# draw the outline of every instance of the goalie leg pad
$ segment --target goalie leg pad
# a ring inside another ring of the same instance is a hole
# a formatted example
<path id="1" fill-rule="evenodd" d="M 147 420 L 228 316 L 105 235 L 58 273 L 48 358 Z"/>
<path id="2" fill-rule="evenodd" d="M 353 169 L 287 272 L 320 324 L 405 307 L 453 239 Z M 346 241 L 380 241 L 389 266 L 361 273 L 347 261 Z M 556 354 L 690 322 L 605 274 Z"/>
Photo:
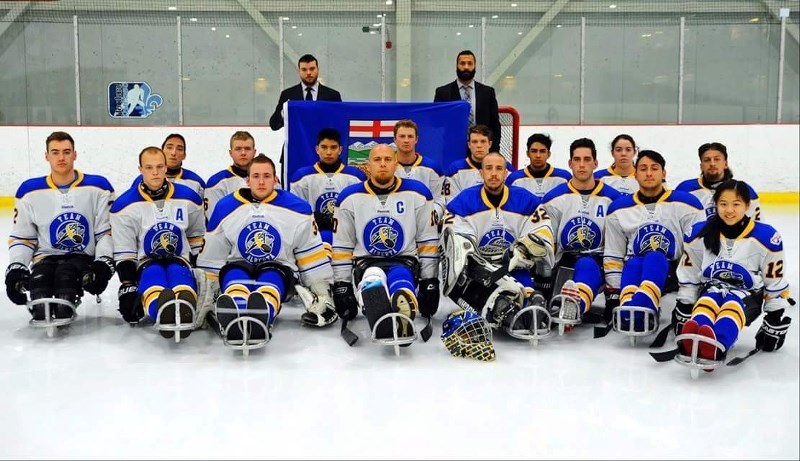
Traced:
<path id="1" fill-rule="evenodd" d="M 218 280 L 208 277 L 205 271 L 198 269 L 193 269 L 193 273 L 197 287 L 197 309 L 195 325 L 196 329 L 204 328 L 206 324 L 206 319 L 208 314 L 213 311 L 216 299 L 219 295 L 219 285 Z"/>
<path id="2" fill-rule="evenodd" d="M 300 285 L 295 285 L 295 289 L 305 307 L 306 311 L 301 316 L 301 320 L 307 325 L 321 327 L 331 324 L 336 321 L 338 317 L 330 293 L 330 288 L 327 282 L 321 281 L 312 284 L 310 288 Z"/>
<path id="3" fill-rule="evenodd" d="M 475 245 L 473 241 L 468 238 L 456 233 L 449 227 L 444 229 L 442 236 L 442 256 L 441 260 L 442 286 L 442 291 L 444 295 L 448 295 L 459 282 L 468 263 L 468 256 L 476 253 Z"/>

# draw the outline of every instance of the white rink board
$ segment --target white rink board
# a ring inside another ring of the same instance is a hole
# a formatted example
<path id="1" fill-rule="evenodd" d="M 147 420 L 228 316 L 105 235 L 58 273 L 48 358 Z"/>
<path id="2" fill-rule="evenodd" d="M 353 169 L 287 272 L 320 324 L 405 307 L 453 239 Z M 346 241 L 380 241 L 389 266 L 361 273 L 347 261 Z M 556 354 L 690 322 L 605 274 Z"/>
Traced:
<path id="1" fill-rule="evenodd" d="M 610 142 L 616 134 L 625 133 L 632 135 L 642 149 L 652 149 L 663 153 L 667 160 L 667 183 L 671 188 L 684 179 L 696 177 L 699 173 L 698 146 L 705 142 L 720 141 L 728 147 L 731 167 L 736 177 L 747 181 L 759 192 L 800 192 L 800 126 L 795 125 L 690 125 L 566 126 L 548 125 L 539 127 L 528 125 L 520 127 L 520 150 L 517 164 L 524 167 L 528 163 L 524 153 L 526 138 L 535 132 L 547 133 L 554 139 L 552 163 L 558 167 L 567 168 L 568 148 L 572 140 L 582 137 L 592 138 L 598 147 L 598 161 L 603 168 L 611 163 Z M 2 126 L 0 133 L 0 196 L 13 196 L 19 184 L 27 178 L 47 174 L 50 169 L 44 160 L 45 140 L 49 133 L 56 130 L 65 130 L 75 138 L 78 153 L 77 168 L 86 172 L 105 175 L 120 194 L 138 173 L 137 157 L 142 148 L 152 145 L 160 146 L 168 133 L 179 132 L 187 139 L 187 158 L 184 165 L 206 179 L 231 163 L 228 153 L 229 137 L 237 130 L 247 130 L 255 137 L 256 150 L 278 161 L 284 138 L 284 130 L 274 132 L 264 126 L 122 127 Z"/>

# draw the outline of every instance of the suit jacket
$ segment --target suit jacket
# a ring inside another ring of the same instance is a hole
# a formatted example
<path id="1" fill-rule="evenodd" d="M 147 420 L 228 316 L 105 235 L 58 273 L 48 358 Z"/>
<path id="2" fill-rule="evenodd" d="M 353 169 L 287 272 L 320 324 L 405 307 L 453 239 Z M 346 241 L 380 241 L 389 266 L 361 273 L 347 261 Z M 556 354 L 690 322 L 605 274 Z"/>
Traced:
<path id="1" fill-rule="evenodd" d="M 475 81 L 475 123 L 488 126 L 492 132 L 493 136 L 491 151 L 499 151 L 501 132 L 498 109 L 498 105 L 494 88 Z M 457 79 L 455 81 L 437 88 L 435 92 L 434 102 L 451 101 L 461 100 L 462 98 L 459 85 Z"/>
<path id="2" fill-rule="evenodd" d="M 304 100 L 305 96 L 302 84 L 298 84 L 282 91 L 280 95 L 278 103 L 274 112 L 270 118 L 269 123 L 272 130 L 278 130 L 284 126 L 284 119 L 282 113 L 283 104 L 288 100 Z M 333 89 L 320 84 L 318 88 L 317 101 L 335 101 L 340 102 L 342 101 L 340 93 Z"/>

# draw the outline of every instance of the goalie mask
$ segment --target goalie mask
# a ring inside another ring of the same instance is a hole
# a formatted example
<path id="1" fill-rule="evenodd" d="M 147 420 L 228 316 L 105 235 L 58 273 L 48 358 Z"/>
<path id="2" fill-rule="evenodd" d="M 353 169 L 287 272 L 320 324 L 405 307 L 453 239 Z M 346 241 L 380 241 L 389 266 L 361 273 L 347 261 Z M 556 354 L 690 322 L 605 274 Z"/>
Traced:
<path id="1" fill-rule="evenodd" d="M 496 357 L 492 342 L 491 330 L 487 322 L 478 313 L 471 309 L 459 309 L 449 314 L 443 324 L 443 332 L 441 338 L 445 346 L 454 357 L 468 357 L 483 361 L 494 361 Z"/>

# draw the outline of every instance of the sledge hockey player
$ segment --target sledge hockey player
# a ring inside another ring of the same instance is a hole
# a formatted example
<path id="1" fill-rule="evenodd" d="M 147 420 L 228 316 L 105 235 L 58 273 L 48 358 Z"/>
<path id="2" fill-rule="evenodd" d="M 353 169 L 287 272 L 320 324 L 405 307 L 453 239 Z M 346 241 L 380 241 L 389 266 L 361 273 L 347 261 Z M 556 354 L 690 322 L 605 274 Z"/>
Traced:
<path id="1" fill-rule="evenodd" d="M 544 298 L 533 300 L 534 286 L 530 271 L 537 259 L 544 259 L 550 268 L 553 260 L 553 238 L 549 218 L 534 195 L 522 188 L 503 185 L 507 174 L 505 157 L 497 153 L 490 153 L 483 160 L 480 173 L 484 183 L 464 190 L 448 204 L 444 225 L 446 229 L 444 249 L 447 271 L 445 293 L 459 305 L 465 303 L 485 317 L 493 328 L 503 327 L 507 331 L 532 329 L 531 316 L 526 316 L 522 325 L 515 325 L 512 321 L 529 302 L 544 307 Z M 467 247 L 480 258 L 471 257 L 473 268 L 468 267 L 467 258 L 459 256 L 460 249 Z M 542 320 L 547 316 L 542 309 Z M 538 331 L 540 326 L 536 325 L 533 331 Z M 549 333 L 549 321 L 546 328 Z"/>
<path id="2" fill-rule="evenodd" d="M 756 349 L 770 352 L 780 349 L 783 344 L 792 319 L 784 315 L 784 311 L 792 302 L 789 297 L 788 284 L 783 278 L 784 255 L 781 236 L 772 226 L 757 221 L 746 213 L 752 209 L 750 186 L 743 182 L 731 179 L 717 185 L 713 197 L 717 213 L 704 222 L 696 224 L 685 237 L 684 254 L 678 267 L 678 275 L 680 286 L 673 318 L 676 335 L 696 334 L 718 342 L 723 348 L 702 340 L 698 345 L 698 358 L 710 361 L 722 361 L 737 339 L 742 329 L 758 317 L 762 310 L 766 313 L 756 336 Z M 692 355 L 692 338 L 679 341 L 680 352 L 687 357 Z"/>
<path id="3" fill-rule="evenodd" d="M 186 143 L 184 137 L 180 134 L 175 133 L 167 135 L 161 146 L 161 149 L 166 157 L 166 179 L 171 182 L 181 184 L 188 187 L 198 194 L 202 199 L 204 195 L 205 183 L 199 175 L 192 171 L 182 167 L 182 163 L 186 156 Z M 141 173 L 132 183 L 130 187 L 134 187 L 141 183 L 142 179 Z"/>
<path id="4" fill-rule="evenodd" d="M 416 336 L 411 322 L 418 313 L 429 319 L 437 312 L 439 301 L 438 259 L 438 238 L 432 193 L 418 180 L 396 178 L 397 154 L 385 143 L 371 148 L 367 162 L 368 181 L 346 187 L 340 195 L 334 215 L 333 266 L 334 273 L 333 298 L 339 316 L 345 321 L 355 319 L 360 305 L 375 339 L 390 345 L 409 344 Z M 390 313 L 402 314 L 393 332 L 392 325 L 398 316 L 383 317 Z"/>
<path id="5" fill-rule="evenodd" d="M 639 185 L 635 175 L 635 167 L 634 160 L 638 151 L 638 148 L 633 138 L 627 134 L 619 134 L 612 140 L 611 147 L 611 152 L 614 162 L 608 167 L 594 172 L 595 179 L 600 180 L 624 195 L 629 195 L 635 193 L 638 189 Z"/>
<path id="6" fill-rule="evenodd" d="M 593 172 L 598 166 L 596 149 L 593 140 L 581 138 L 571 142 L 569 165 L 573 176 L 568 182 L 557 186 L 545 195 L 542 206 L 550 217 L 556 240 L 556 267 L 553 271 L 553 279 L 559 279 L 559 271 L 572 272 L 561 287 L 555 286 L 560 292 L 560 306 L 558 312 L 558 320 L 569 330 L 571 324 L 578 323 L 591 307 L 594 299 L 604 285 L 603 258 L 605 219 L 611 202 L 620 197 L 620 193 L 593 177 Z"/>
<path id="7" fill-rule="evenodd" d="M 202 199 L 196 192 L 183 184 L 169 182 L 166 177 L 167 167 L 166 155 L 160 148 L 152 146 L 143 149 L 139 155 L 140 182 L 126 191 L 116 200 L 111 209 L 111 221 L 116 269 L 121 284 L 118 293 L 120 314 L 126 322 L 134 326 L 146 315 L 155 322 L 160 334 L 166 338 L 173 338 L 177 330 L 181 338 L 188 337 L 195 324 L 195 309 L 198 298 L 198 288 L 193 274 L 191 261 L 195 261 L 202 245 L 205 228 Z"/>
<path id="8" fill-rule="evenodd" d="M 674 189 L 688 192 L 698 198 L 705 208 L 705 217 L 709 218 L 717 213 L 713 197 L 716 187 L 724 181 L 733 179 L 733 174 L 728 165 L 728 153 L 725 145 L 719 142 L 703 143 L 698 149 L 701 173 L 700 177 L 683 181 Z M 757 221 L 760 220 L 761 211 L 758 195 L 752 187 L 749 190 L 749 200 L 750 206 L 746 214 Z"/>
<path id="9" fill-rule="evenodd" d="M 330 258 L 321 241 L 310 206 L 297 196 L 286 191 L 276 189 L 275 163 L 268 157 L 260 153 L 253 160 L 248 169 L 246 180 L 249 187 L 240 189 L 222 199 L 217 205 L 208 223 L 204 247 L 196 264 L 210 280 L 217 280 L 221 294 L 217 302 L 217 320 L 226 344 L 235 345 L 254 342 L 262 345 L 269 341 L 273 323 L 280 311 L 281 305 L 296 288 L 307 307 L 301 318 L 306 325 L 325 326 L 337 319 L 329 293 L 332 272 Z M 209 309 L 211 303 L 203 302 L 203 309 Z M 302 286 L 295 286 L 298 276 Z"/>
<path id="10" fill-rule="evenodd" d="M 556 168 L 547 162 L 551 155 L 552 139 L 545 134 L 535 133 L 527 139 L 527 154 L 530 164 L 525 168 L 512 172 L 506 180 L 506 185 L 513 185 L 524 188 L 531 192 L 540 200 L 551 190 L 557 186 L 565 183 L 572 177 L 568 171 L 560 168 Z"/>
<path id="11" fill-rule="evenodd" d="M 409 119 L 404 119 L 397 122 L 394 127 L 394 142 L 396 146 L 398 163 L 396 172 L 396 176 L 403 179 L 415 179 L 426 185 L 434 197 L 434 210 L 437 215 L 439 225 L 445 212 L 445 201 L 443 196 L 444 174 L 438 163 L 429 157 L 424 157 L 415 150 L 419 139 L 417 123 Z"/>
<path id="12" fill-rule="evenodd" d="M 66 132 L 56 131 L 47 136 L 45 158 L 50 165 L 50 175 L 25 180 L 16 191 L 14 219 L 9 240 L 9 265 L 6 271 L 6 292 L 12 302 L 19 305 L 28 305 L 35 326 L 51 326 L 53 317 L 59 326 L 71 322 L 84 291 L 97 295 L 104 291 L 114 271 L 109 215 L 109 208 L 114 199 L 114 189 L 104 177 L 80 172 L 73 167 L 77 156 L 73 138 Z M 44 303 L 36 300 L 58 298 L 66 303 Z M 50 304 L 50 318 L 46 318 L 46 304 Z"/>
<path id="13" fill-rule="evenodd" d="M 488 126 L 482 125 L 475 125 L 469 128 L 468 135 L 468 146 L 469 154 L 466 158 L 455 161 L 448 166 L 445 171 L 446 178 L 443 188 L 443 194 L 446 201 L 449 201 L 456 197 L 461 191 L 469 187 L 483 183 L 480 173 L 481 165 L 484 157 L 489 153 L 489 149 L 492 143 L 492 133 Z M 507 170 L 510 172 L 513 168 L 510 163 L 507 163 Z"/>
<path id="14" fill-rule="evenodd" d="M 638 155 L 635 165 L 635 174 L 640 189 L 632 195 L 626 195 L 612 202 L 607 211 L 603 263 L 607 287 L 606 298 L 605 320 L 611 326 L 613 309 L 619 306 L 627 306 L 638 309 L 626 309 L 621 312 L 621 322 L 614 326 L 632 336 L 641 336 L 654 332 L 660 309 L 660 302 L 672 261 L 677 261 L 682 255 L 682 235 L 689 232 L 694 224 L 704 220 L 702 206 L 697 198 L 685 192 L 666 189 L 663 184 L 666 176 L 665 161 L 660 153 L 650 150 L 642 150 Z M 631 310 L 637 310 L 631 326 L 629 315 Z M 647 312 L 648 322 L 643 321 Z"/>
<path id="15" fill-rule="evenodd" d="M 234 192 L 240 188 L 246 187 L 247 168 L 256 154 L 253 135 L 246 131 L 237 131 L 231 136 L 229 154 L 234 164 L 212 175 L 207 182 L 204 195 L 206 219 L 212 216 L 215 205 L 225 196 Z"/>
<path id="16" fill-rule="evenodd" d="M 327 249 L 331 252 L 333 228 L 333 215 L 336 202 L 341 191 L 346 186 L 364 181 L 366 177 L 362 171 L 355 167 L 344 164 L 340 157 L 342 150 L 340 133 L 336 129 L 326 128 L 319 131 L 315 149 L 320 160 L 313 165 L 298 169 L 293 176 L 290 183 L 290 191 L 307 202 L 312 208 L 315 220 L 323 242 Z"/>

